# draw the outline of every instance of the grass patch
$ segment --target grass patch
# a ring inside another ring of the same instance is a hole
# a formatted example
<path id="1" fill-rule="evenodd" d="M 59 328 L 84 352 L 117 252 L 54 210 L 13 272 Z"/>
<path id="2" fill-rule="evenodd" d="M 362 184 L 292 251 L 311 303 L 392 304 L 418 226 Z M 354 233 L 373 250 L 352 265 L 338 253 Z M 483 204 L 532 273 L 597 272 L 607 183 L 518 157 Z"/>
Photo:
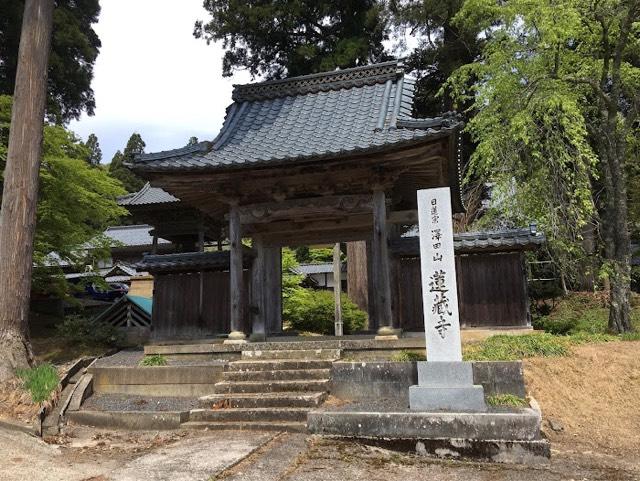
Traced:
<path id="1" fill-rule="evenodd" d="M 640 341 L 640 331 L 636 331 L 634 332 L 630 332 L 620 335 L 620 339 L 623 341 Z"/>
<path id="2" fill-rule="evenodd" d="M 17 375 L 21 379 L 26 390 L 28 390 L 34 402 L 39 403 L 48 400 L 52 392 L 57 388 L 59 381 L 58 373 L 54 366 L 48 363 L 46 363 L 34 368 L 18 370 Z"/>
<path id="3" fill-rule="evenodd" d="M 154 354 L 156 355 L 145 356 L 140 362 L 140 366 L 148 367 L 151 366 L 163 366 L 167 365 L 167 361 L 166 357 L 160 354 Z"/>
<path id="4" fill-rule="evenodd" d="M 517 360 L 530 357 L 541 357 L 564 356 L 569 353 L 569 346 L 570 342 L 565 338 L 545 333 L 539 334 L 530 334 L 517 336 L 505 335 L 498 335 L 490 337 L 481 342 L 469 344 L 465 346 L 464 355 L 465 360 L 487 361 L 510 360 Z"/>
<path id="5" fill-rule="evenodd" d="M 527 403 L 525 399 L 519 397 L 512 394 L 499 394 L 497 395 L 488 396 L 486 400 L 488 405 L 495 406 L 523 407 L 527 407 Z"/>
<path id="6" fill-rule="evenodd" d="M 393 354 L 390 358 L 391 361 L 398 362 L 409 362 L 422 361 L 426 361 L 426 355 L 423 353 L 414 352 L 414 351 L 403 350 Z"/>

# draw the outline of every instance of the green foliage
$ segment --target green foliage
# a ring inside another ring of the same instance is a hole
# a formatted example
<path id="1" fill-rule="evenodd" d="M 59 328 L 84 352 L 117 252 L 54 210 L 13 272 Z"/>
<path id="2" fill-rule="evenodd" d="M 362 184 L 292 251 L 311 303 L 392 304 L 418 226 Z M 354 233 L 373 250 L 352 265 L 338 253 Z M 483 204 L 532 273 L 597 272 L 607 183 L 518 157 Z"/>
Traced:
<path id="1" fill-rule="evenodd" d="M 453 20 L 465 0 L 390 0 L 389 7 L 392 22 L 395 28 L 395 35 L 400 41 L 400 46 L 404 48 L 406 35 L 412 38 L 416 44 L 405 60 L 407 67 L 417 79 L 414 103 L 414 111 L 418 117 L 437 116 L 444 112 L 452 110 L 452 101 L 446 96 L 438 96 L 438 92 L 444 83 L 457 68 L 472 62 L 480 53 L 479 29 L 475 26 L 454 24 Z"/>
<path id="2" fill-rule="evenodd" d="M 61 294 L 67 288 L 59 268 L 48 266 L 54 260 L 49 256 L 54 251 L 61 260 L 80 265 L 91 264 L 93 260 L 87 259 L 85 250 L 80 248 L 91 240 L 95 249 L 93 254 L 99 257 L 104 256 L 110 242 L 100 234 L 127 212 L 116 204 L 116 198 L 124 192 L 119 182 L 109 177 L 103 169 L 90 166 L 86 161 L 90 154 L 89 148 L 70 131 L 61 126 L 44 125 L 43 158 L 40 169 L 39 196 L 36 214 L 37 218 L 33 255 L 36 268 L 33 274 L 34 289 Z M 11 97 L 0 95 L 0 155 L 6 150 L 8 139 L 3 133 L 11 115 Z M 5 166 L 0 158 L 0 170 Z"/>
<path id="3" fill-rule="evenodd" d="M 121 345 L 123 341 L 123 335 L 119 329 L 107 323 L 100 322 L 77 315 L 65 317 L 62 323 L 56 326 L 58 335 L 65 340 L 72 343 L 88 346 L 109 346 L 113 347 Z"/>
<path id="4" fill-rule="evenodd" d="M 640 341 L 640 331 L 633 331 L 635 332 L 630 332 L 624 333 L 620 335 L 620 339 L 623 341 Z"/>
<path id="5" fill-rule="evenodd" d="M 46 363 L 30 369 L 22 369 L 17 371 L 17 375 L 23 382 L 24 387 L 31 393 L 32 400 L 37 403 L 43 402 L 49 399 L 51 393 L 55 391 L 58 385 L 59 381 L 57 370 L 50 363 Z"/>
<path id="6" fill-rule="evenodd" d="M 324 290 L 315 290 L 298 287 L 291 290 L 288 296 L 283 299 L 283 318 L 294 329 L 299 331 L 319 333 L 329 335 L 334 334 L 334 295 L 332 291 Z M 366 323 L 367 315 L 362 311 L 343 293 L 341 297 L 343 326 L 345 334 L 364 329 Z"/>
<path id="7" fill-rule="evenodd" d="M 194 35 L 209 42 L 221 40 L 225 53 L 223 60 L 223 75 L 230 76 L 236 68 L 247 69 L 254 77 L 259 75 L 269 79 L 306 74 L 354 66 L 385 59 L 383 42 L 387 37 L 387 28 L 382 3 L 374 0 L 302 0 L 298 1 L 276 0 L 268 2 L 253 0 L 239 2 L 231 0 L 205 0 L 204 6 L 210 15 L 209 20 L 196 22 Z"/>
<path id="8" fill-rule="evenodd" d="M 49 62 L 47 116 L 49 120 L 59 124 L 67 122 L 71 119 L 78 119 L 83 110 L 92 116 L 95 105 L 94 93 L 90 86 L 93 76 L 93 67 L 102 44 L 92 27 L 98 20 L 100 6 L 98 0 L 57 0 L 54 12 L 52 42 Z M 24 4 L 24 0 L 3 0 L 0 5 L 0 95 L 13 95 L 18 56 L 18 50 Z"/>
<path id="9" fill-rule="evenodd" d="M 133 162 L 135 155 L 143 153 L 146 145 L 139 133 L 133 133 L 130 137 L 124 149 L 124 153 L 118 150 L 115 154 L 109 166 L 108 171 L 110 176 L 119 180 L 127 191 L 131 193 L 139 190 L 144 186 L 145 181 L 139 177 L 123 164 Z"/>
<path id="10" fill-rule="evenodd" d="M 569 342 L 565 338 L 545 333 L 543 334 L 513 335 L 500 335 L 492 336 L 481 342 L 467 345 L 464 350 L 464 358 L 467 360 L 488 361 L 509 360 L 517 360 L 530 357 L 541 357 L 564 356 L 568 354 L 569 350 Z"/>
<path id="11" fill-rule="evenodd" d="M 143 358 L 140 362 L 140 366 L 146 366 L 144 367 L 155 366 L 163 366 L 167 365 L 167 361 L 166 357 L 160 354 L 154 354 L 156 355 L 151 355 L 143 357 Z"/>
<path id="12" fill-rule="evenodd" d="M 527 403 L 525 399 L 519 397 L 512 394 L 500 394 L 496 395 L 488 396 L 486 400 L 488 405 L 493 406 L 498 406 L 521 407 L 526 407 Z"/>
<path id="13" fill-rule="evenodd" d="M 407 362 L 426 361 L 426 356 L 423 352 L 419 353 L 413 351 L 403 350 L 402 351 L 395 353 L 391 356 L 390 360 L 396 362 Z"/>

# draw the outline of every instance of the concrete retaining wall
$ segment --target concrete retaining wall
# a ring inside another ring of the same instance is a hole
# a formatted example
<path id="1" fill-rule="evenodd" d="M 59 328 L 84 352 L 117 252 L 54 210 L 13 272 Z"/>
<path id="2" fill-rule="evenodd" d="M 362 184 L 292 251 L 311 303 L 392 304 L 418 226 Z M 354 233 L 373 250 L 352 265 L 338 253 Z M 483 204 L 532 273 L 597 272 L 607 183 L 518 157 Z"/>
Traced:
<path id="1" fill-rule="evenodd" d="M 409 386 L 417 384 L 417 368 L 415 362 L 337 362 L 332 365 L 330 390 L 332 395 L 345 400 L 367 400 L 383 398 L 396 399 L 408 405 L 409 399 Z M 513 394 L 520 397 L 525 397 L 525 387 L 521 361 L 512 362 L 473 362 L 474 383 L 483 385 L 486 396 L 498 394 Z"/>
<path id="2" fill-rule="evenodd" d="M 138 367 L 93 367 L 88 370 L 93 376 L 93 390 L 97 393 L 125 394 L 155 396 L 173 396 L 192 397 L 214 393 L 213 387 L 217 382 L 221 381 L 226 363 L 219 364 L 202 366 L 160 366 Z"/>

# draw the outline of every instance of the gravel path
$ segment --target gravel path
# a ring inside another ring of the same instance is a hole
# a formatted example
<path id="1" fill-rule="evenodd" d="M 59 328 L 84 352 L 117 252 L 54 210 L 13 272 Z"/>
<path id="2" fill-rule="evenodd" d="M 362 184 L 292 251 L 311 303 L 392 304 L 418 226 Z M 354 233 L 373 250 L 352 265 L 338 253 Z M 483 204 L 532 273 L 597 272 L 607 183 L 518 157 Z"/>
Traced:
<path id="1" fill-rule="evenodd" d="M 187 411 L 198 407 L 198 402 L 197 398 L 172 397 L 157 397 L 137 396 L 110 394 L 94 394 L 85 401 L 82 406 L 82 410 L 105 411 Z"/>

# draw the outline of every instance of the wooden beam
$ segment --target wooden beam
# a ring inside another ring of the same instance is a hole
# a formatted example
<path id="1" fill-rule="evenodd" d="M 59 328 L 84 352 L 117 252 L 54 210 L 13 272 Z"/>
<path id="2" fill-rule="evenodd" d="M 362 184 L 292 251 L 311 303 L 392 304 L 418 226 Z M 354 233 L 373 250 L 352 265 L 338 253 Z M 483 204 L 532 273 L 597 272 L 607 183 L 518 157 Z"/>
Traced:
<path id="1" fill-rule="evenodd" d="M 370 195 L 337 195 L 333 196 L 322 196 L 304 199 L 293 199 L 280 202 L 274 202 L 245 205 L 238 207 L 241 224 L 258 224 L 293 219 L 301 219 L 305 217 L 310 217 L 314 219 L 329 218 L 356 213 L 370 213 L 372 209 L 372 199 Z"/>
<path id="2" fill-rule="evenodd" d="M 396 211 L 389 212 L 387 220 L 387 224 L 418 224 L 418 212 L 416 208 L 412 210 Z"/>
<path id="3" fill-rule="evenodd" d="M 274 222 L 262 224 L 252 224 L 243 226 L 243 229 L 247 235 L 252 234 L 270 234 L 293 235 L 303 234 L 306 232 L 313 232 L 339 230 L 346 231 L 358 229 L 370 229 L 372 225 L 371 214 L 358 214 L 347 216 L 339 217 L 327 220 L 315 220 L 311 219 L 299 221 L 294 220 Z"/>
<path id="4" fill-rule="evenodd" d="M 243 328 L 243 273 L 242 250 L 242 238 L 241 225 L 238 212 L 236 205 L 232 205 L 230 210 L 229 223 L 230 259 L 230 286 L 231 332 L 242 332 Z"/>
<path id="5" fill-rule="evenodd" d="M 376 306 L 375 310 L 378 317 L 377 321 L 378 327 L 392 327 L 391 294 L 389 264 L 387 237 L 385 191 L 376 189 L 373 195 L 373 218 L 372 263 L 374 294 Z"/>

